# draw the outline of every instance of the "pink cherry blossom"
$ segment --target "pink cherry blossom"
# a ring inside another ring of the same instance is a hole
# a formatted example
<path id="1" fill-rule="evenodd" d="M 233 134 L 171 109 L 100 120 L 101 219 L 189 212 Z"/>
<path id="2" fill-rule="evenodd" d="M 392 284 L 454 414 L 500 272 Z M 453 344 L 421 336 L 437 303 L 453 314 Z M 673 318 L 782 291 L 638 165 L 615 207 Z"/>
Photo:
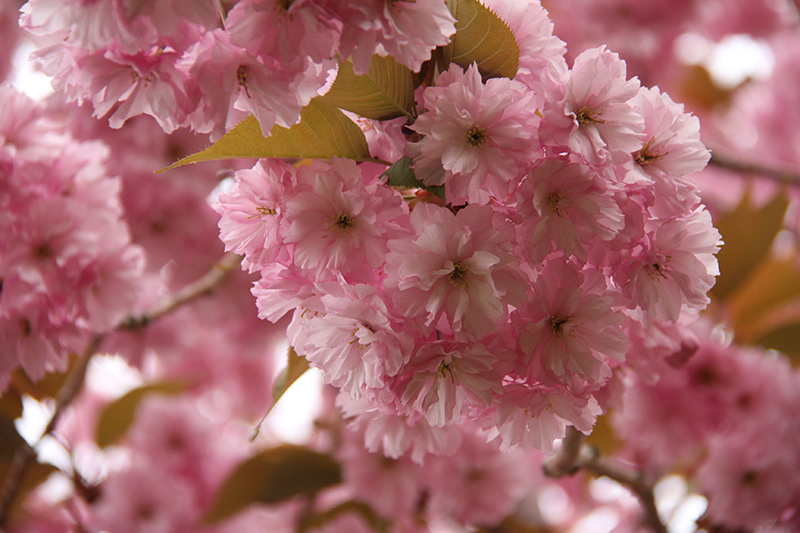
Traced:
<path id="1" fill-rule="evenodd" d="M 278 64 L 288 63 L 298 56 L 307 56 L 316 63 L 333 58 L 338 43 L 340 23 L 325 10 L 324 4 L 307 0 L 294 0 L 290 2 L 265 2 L 257 0 L 245 0 L 237 3 L 226 16 L 225 27 L 232 43 L 245 49 L 255 57 L 264 56 L 277 60 Z"/>
<path id="2" fill-rule="evenodd" d="M 47 63 L 45 71 L 54 77 L 54 87 L 65 92 L 69 101 L 91 101 L 97 117 L 108 116 L 110 125 L 114 128 L 120 128 L 127 119 L 142 114 L 147 114 L 155 118 L 166 132 L 170 132 L 183 125 L 190 107 L 184 88 L 187 76 L 176 67 L 181 52 L 171 47 L 157 45 L 131 53 L 115 45 L 109 45 L 108 48 L 91 51 L 65 45 L 62 49 L 41 51 Z"/>
<path id="3" fill-rule="evenodd" d="M 626 65 L 617 55 L 602 47 L 585 51 L 576 58 L 572 69 L 555 82 L 542 112 L 544 116 L 538 133 L 546 146 L 563 147 L 581 155 L 592 165 L 601 165 L 607 162 L 621 163 L 629 159 L 631 154 L 642 147 L 643 120 L 628 101 L 637 94 L 639 83 L 637 79 L 626 79 Z"/>
<path id="4" fill-rule="evenodd" d="M 564 437 L 567 426 L 572 425 L 584 433 L 590 432 L 598 415 L 602 412 L 594 398 L 590 394 L 578 395 L 567 392 L 557 387 L 553 388 L 514 381 L 509 381 L 504 384 L 501 397 L 494 408 L 487 413 L 482 422 L 489 433 L 490 438 L 500 438 L 501 449 L 506 450 L 518 447 L 528 449 L 535 448 L 546 454 L 553 453 L 553 445 L 556 440 Z"/>
<path id="5" fill-rule="evenodd" d="M 408 144 L 405 154 L 413 158 L 416 176 L 427 185 L 445 185 L 448 200 L 455 204 L 470 202 L 486 203 L 491 196 L 505 201 L 537 154 L 538 145 L 534 137 L 539 120 L 531 103 L 534 95 L 523 84 L 503 78 L 492 78 L 483 83 L 477 66 L 473 64 L 465 71 L 454 65 L 439 77 L 436 86 L 427 88 L 424 94 L 426 112 L 419 116 L 411 128 L 425 136 L 417 143 Z"/>
<path id="6" fill-rule="evenodd" d="M 715 276 L 719 274 L 717 261 L 714 255 L 719 249 L 721 242 L 720 234 L 712 225 L 709 213 L 701 207 L 685 217 L 663 221 L 648 233 L 640 251 L 622 265 L 615 277 L 627 299 L 629 308 L 641 307 L 650 317 L 673 321 L 677 321 L 683 305 L 695 309 L 703 309 L 710 302 L 706 292 L 714 285 Z"/>
<path id="7" fill-rule="evenodd" d="M 184 55 L 179 64 L 181 70 L 189 73 L 187 85 L 194 106 L 187 119 L 195 130 L 202 133 L 210 133 L 215 140 L 250 113 L 257 117 L 263 136 L 268 136 L 274 124 L 290 128 L 299 121 L 302 109 L 317 94 L 317 90 L 326 83 L 327 70 L 302 57 L 295 57 L 291 63 L 282 64 L 272 57 L 260 58 L 254 56 L 244 48 L 232 44 L 228 34 L 220 29 L 205 33 Z"/>
<path id="8" fill-rule="evenodd" d="M 612 239 L 625 227 L 624 217 L 615 197 L 616 189 L 611 182 L 602 175 L 583 165 L 562 158 L 554 159 L 548 158 L 538 165 L 523 182 L 518 192 L 518 209 L 523 221 L 518 227 L 518 238 L 532 262 L 539 263 L 552 251 L 561 251 L 568 257 L 575 255 L 579 260 L 586 261 L 586 250 L 599 239 L 607 241 Z"/>
<path id="9" fill-rule="evenodd" d="M 509 305 L 519 305 L 526 283 L 516 265 L 517 260 L 511 253 L 511 234 L 506 222 L 489 207 L 473 205 L 468 206 L 454 215 L 447 209 L 420 202 L 414 209 L 411 218 L 417 236 L 412 240 L 394 240 L 389 243 L 390 252 L 386 257 L 386 293 L 403 316 L 421 319 L 423 332 L 430 332 L 434 329 L 452 333 L 460 338 L 479 338 L 491 332 L 506 319 Z"/>
<path id="10" fill-rule="evenodd" d="M 500 378 L 492 367 L 496 357 L 484 346 L 478 343 L 464 344 L 445 341 L 423 343 L 411 358 L 394 386 L 398 389 L 398 395 L 403 406 L 400 411 L 416 411 L 425 415 L 426 420 L 433 426 L 451 425 L 460 421 L 463 409 L 470 405 L 478 407 L 488 407 L 492 399 L 492 392 L 500 389 Z"/>
<path id="11" fill-rule="evenodd" d="M 219 224 L 220 230 L 220 237 L 226 244 L 226 250 L 245 255 L 241 266 L 251 272 L 262 269 L 274 260 L 285 264 L 291 261 L 291 248 L 285 244 L 279 234 L 279 228 L 285 207 L 283 197 L 296 183 L 296 167 L 274 159 L 259 161 L 252 169 L 239 171 L 235 173 L 236 182 L 229 194 L 221 194 L 213 207 L 221 216 Z"/>
<path id="12" fill-rule="evenodd" d="M 348 485 L 352 486 L 359 499 L 369 503 L 381 516 L 392 517 L 399 520 L 414 510 L 424 489 L 424 479 L 423 470 L 406 455 L 392 459 L 380 453 L 365 451 L 363 433 L 353 431 L 345 431 L 343 435 L 343 445 L 338 454 L 343 463 L 344 469 L 343 474 Z"/>
<path id="13" fill-rule="evenodd" d="M 529 461 L 527 454 L 521 451 L 503 453 L 495 442 L 486 443 L 485 435 L 465 433 L 459 453 L 453 456 L 428 456 L 425 466 L 428 473 L 430 497 L 429 513 L 434 516 L 438 515 L 452 518 L 462 524 L 479 524 L 486 526 L 497 524 L 517 506 L 524 492 L 529 468 L 535 468 Z"/>
<path id="14" fill-rule="evenodd" d="M 548 71 L 563 73 L 569 70 L 565 58 L 566 49 L 564 41 L 553 34 L 554 26 L 548 15 L 547 9 L 543 8 L 539 0 L 488 0 L 484 3 L 506 23 L 513 33 L 520 50 L 519 68 L 514 79 L 524 83 L 538 93 L 544 93 L 544 86 L 541 78 Z"/>
<path id="15" fill-rule="evenodd" d="M 349 395 L 340 393 L 337 397 L 337 404 L 341 407 L 344 419 L 349 419 L 348 427 L 355 429 L 364 428 L 364 447 L 371 452 L 380 452 L 387 457 L 396 459 L 407 453 L 415 463 L 422 464 L 427 454 L 448 455 L 457 451 L 462 439 L 462 434 L 457 426 L 438 427 L 430 425 L 421 414 L 413 413 L 408 416 L 398 415 L 393 409 L 383 411 L 364 397 L 357 401 L 352 399 Z"/>
<path id="16" fill-rule="evenodd" d="M 624 360 L 627 342 L 621 327 L 626 317 L 619 311 L 614 311 L 614 299 L 605 292 L 605 281 L 601 288 L 591 288 L 591 276 L 584 276 L 575 265 L 555 259 L 549 262 L 536 281 L 536 296 L 520 313 L 521 320 L 520 343 L 526 357 L 529 379 L 534 379 L 552 386 L 561 383 L 571 383 L 575 377 L 593 384 L 604 381 L 611 375 L 606 359 Z"/>
<path id="17" fill-rule="evenodd" d="M 400 63 L 418 72 L 423 62 L 429 59 L 434 48 L 446 45 L 455 31 L 455 21 L 445 3 L 439 0 L 400 1 L 387 3 L 383 0 L 369 0 L 355 4 L 344 0 L 325 0 L 328 7 L 343 24 L 341 39 L 339 46 L 342 56 L 346 58 L 352 56 L 354 71 L 359 74 L 368 72 L 371 58 L 376 53 L 383 55 L 390 54 Z"/>
<path id="18" fill-rule="evenodd" d="M 312 364 L 323 370 L 325 381 L 347 392 L 356 399 L 360 397 L 366 388 L 377 389 L 383 387 L 388 377 L 396 375 L 411 356 L 414 340 L 392 321 L 383 298 L 372 285 L 350 285 L 329 283 L 318 302 L 325 310 L 324 314 L 304 311 L 297 313 L 287 332 L 292 346 Z"/>
<path id="19" fill-rule="evenodd" d="M 353 161 L 336 158 L 331 165 L 317 160 L 312 165 L 298 169 L 298 187 L 295 195 L 287 199 L 280 233 L 286 243 L 295 245 L 294 263 L 318 281 L 334 279 L 336 272 L 369 280 L 372 276 L 369 270 L 379 268 L 385 260 L 388 240 L 406 233 L 406 211 L 399 195 L 376 182 L 365 185 L 361 175 L 361 169 Z"/>

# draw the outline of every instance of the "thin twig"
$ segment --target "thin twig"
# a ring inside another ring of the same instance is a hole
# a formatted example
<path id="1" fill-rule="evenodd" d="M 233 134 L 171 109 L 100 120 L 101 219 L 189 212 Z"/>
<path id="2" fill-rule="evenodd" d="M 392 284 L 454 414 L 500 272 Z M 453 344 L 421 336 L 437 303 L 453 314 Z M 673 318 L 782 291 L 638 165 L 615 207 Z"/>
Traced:
<path id="1" fill-rule="evenodd" d="M 98 333 L 91 338 L 77 363 L 70 371 L 63 384 L 54 397 L 55 404 L 53 413 L 44 431 L 33 447 L 27 444 L 20 447 L 16 452 L 0 492 L 0 529 L 6 524 L 11 505 L 20 490 L 23 477 L 35 460 L 36 450 L 45 438 L 54 431 L 63 413 L 77 395 L 83 384 L 90 361 L 109 333 Z M 186 286 L 175 294 L 162 300 L 150 313 L 140 316 L 129 316 L 118 325 L 114 330 L 131 330 L 143 328 L 153 321 L 169 313 L 198 297 L 209 294 L 218 287 L 225 277 L 242 259 L 235 254 L 226 253 L 206 274 L 196 281 Z"/>
<path id="2" fill-rule="evenodd" d="M 605 476 L 630 489 L 639 499 L 644 509 L 643 522 L 656 533 L 667 533 L 667 528 L 660 519 L 655 502 L 652 484 L 648 483 L 643 473 L 637 469 L 625 467 L 602 456 L 593 448 L 586 446 L 591 451 L 592 459 L 583 464 L 583 468 L 596 476 Z"/>
<path id="3" fill-rule="evenodd" d="M 800 185 L 800 170 L 795 168 L 781 168 L 736 160 L 714 153 L 711 158 L 709 164 L 735 172 L 770 178 L 780 182 L 795 185 Z"/>
<path id="4" fill-rule="evenodd" d="M 627 467 L 602 456 L 592 447 L 584 443 L 585 437 L 573 427 L 568 427 L 560 449 L 544 463 L 543 468 L 546 475 L 556 478 L 569 476 L 582 469 L 596 476 L 605 476 L 628 488 L 638 497 L 642 504 L 644 513 L 643 520 L 644 524 L 656 533 L 667 533 L 667 529 L 659 517 L 653 493 L 653 485 L 647 481 L 643 473 L 636 469 Z"/>
<path id="5" fill-rule="evenodd" d="M 118 330 L 133 330 L 142 328 L 151 322 L 172 311 L 197 297 L 210 294 L 220 283 L 228 273 L 240 263 L 241 257 L 232 253 L 226 253 L 218 262 L 213 265 L 209 271 L 200 278 L 186 286 L 173 296 L 163 300 L 149 313 L 139 316 L 129 316 L 118 326 Z"/>

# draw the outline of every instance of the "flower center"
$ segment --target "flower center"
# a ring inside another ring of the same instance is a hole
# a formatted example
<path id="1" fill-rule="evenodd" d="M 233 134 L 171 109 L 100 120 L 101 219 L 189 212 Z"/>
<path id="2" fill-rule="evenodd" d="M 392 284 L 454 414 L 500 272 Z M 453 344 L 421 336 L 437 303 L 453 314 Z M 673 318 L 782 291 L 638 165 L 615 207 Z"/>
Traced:
<path id="1" fill-rule="evenodd" d="M 661 263 L 655 262 L 649 265 L 650 266 L 650 270 L 649 274 L 652 279 L 656 281 L 664 280 L 668 279 L 666 264 L 670 261 L 670 256 L 666 256 L 663 266 Z"/>
<path id="2" fill-rule="evenodd" d="M 485 127 L 474 126 L 466 132 L 465 137 L 470 145 L 476 147 L 480 147 L 488 138 Z"/>
<path id="3" fill-rule="evenodd" d="M 345 213 L 341 213 L 336 217 L 334 217 L 334 221 L 331 227 L 333 229 L 340 234 L 345 233 L 351 233 L 355 226 L 355 218 Z"/>
<path id="4" fill-rule="evenodd" d="M 550 320 L 550 324 L 551 330 L 556 338 L 561 338 L 565 334 L 566 330 L 565 326 L 569 323 L 572 317 L 570 315 L 569 317 L 553 316 Z"/>
<path id="5" fill-rule="evenodd" d="M 468 287 L 467 280 L 468 271 L 466 267 L 463 263 L 455 263 L 453 266 L 453 270 L 448 274 L 448 278 L 451 283 L 458 285 L 463 285 L 464 287 Z"/>
<path id="6" fill-rule="evenodd" d="M 237 72 L 236 72 L 238 84 L 239 86 L 244 88 L 247 97 L 251 98 L 248 88 L 247 83 L 249 75 L 247 67 L 243 65 L 241 65 L 237 68 Z"/>
<path id="7" fill-rule="evenodd" d="M 449 376 L 451 383 L 455 383 L 454 368 L 455 364 L 451 362 L 447 363 L 443 361 L 438 369 L 438 373 L 440 374 L 440 379 L 447 378 L 449 374 Z"/>
<path id="8" fill-rule="evenodd" d="M 576 119 L 581 126 L 600 123 L 600 124 L 604 124 L 606 122 L 598 118 L 602 113 L 597 112 L 589 106 L 585 106 L 575 113 Z"/>
<path id="9" fill-rule="evenodd" d="M 274 208 L 267 207 L 263 206 L 260 206 L 256 208 L 256 210 L 259 214 L 259 216 L 272 215 L 276 215 L 278 211 Z"/>
<path id="10" fill-rule="evenodd" d="M 560 192 L 556 191 L 549 195 L 547 202 L 552 212 L 558 216 L 562 217 L 564 213 L 568 208 L 568 206 L 560 205 L 559 204 L 564 197 L 562 196 Z"/>
<path id="11" fill-rule="evenodd" d="M 651 138 L 641 149 L 633 154 L 634 160 L 639 166 L 645 167 L 649 166 L 654 162 L 666 156 L 669 152 L 662 154 L 652 151 L 652 145 L 655 139 Z"/>

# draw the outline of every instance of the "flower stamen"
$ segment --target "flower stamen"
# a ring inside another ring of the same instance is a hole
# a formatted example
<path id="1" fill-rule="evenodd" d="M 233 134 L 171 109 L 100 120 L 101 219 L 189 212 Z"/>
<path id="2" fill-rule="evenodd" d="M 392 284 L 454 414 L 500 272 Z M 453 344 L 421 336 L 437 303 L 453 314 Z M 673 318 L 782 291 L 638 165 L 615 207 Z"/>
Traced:
<path id="1" fill-rule="evenodd" d="M 247 84 L 248 79 L 249 75 L 247 67 L 241 64 L 237 69 L 236 73 L 239 86 L 244 88 L 247 97 L 251 98 Z"/>
<path id="2" fill-rule="evenodd" d="M 597 112 L 589 106 L 585 106 L 575 113 L 576 119 L 581 127 L 582 126 L 593 124 L 603 124 L 606 122 L 598 118 L 603 112 Z"/>
<path id="3" fill-rule="evenodd" d="M 342 234 L 343 233 L 347 234 L 352 232 L 355 227 L 355 218 L 350 216 L 346 213 L 342 213 L 334 217 L 334 221 L 331 227 L 333 229 L 338 233 Z"/>
<path id="4" fill-rule="evenodd" d="M 455 263 L 453 266 L 453 270 L 448 274 L 448 278 L 452 284 L 462 285 L 468 289 L 467 277 L 468 271 L 466 267 L 463 263 Z"/>
<path id="5" fill-rule="evenodd" d="M 484 127 L 474 126 L 466 132 L 465 137 L 470 145 L 477 148 L 484 144 L 489 137 L 486 132 L 488 130 Z"/>

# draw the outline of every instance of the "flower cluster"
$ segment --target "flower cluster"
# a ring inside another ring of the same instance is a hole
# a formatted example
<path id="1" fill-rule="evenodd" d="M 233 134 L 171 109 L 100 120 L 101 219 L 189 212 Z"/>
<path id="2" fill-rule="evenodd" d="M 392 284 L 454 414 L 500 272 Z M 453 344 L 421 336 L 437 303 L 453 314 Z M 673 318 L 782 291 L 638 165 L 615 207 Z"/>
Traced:
<path id="1" fill-rule="evenodd" d="M 455 31 L 454 20 L 443 1 L 435 0 L 397 1 L 371 0 L 354 5 L 342 0 L 311 1 L 307 0 L 283 1 L 241 0 L 231 8 L 220 6 L 216 0 L 180 0 L 132 2 L 110 0 L 95 9 L 87 9 L 82 1 L 57 2 L 33 0 L 24 6 L 20 26 L 52 43 L 36 52 L 45 62 L 44 72 L 53 77 L 54 87 L 65 92 L 68 101 L 91 102 L 98 117 L 107 117 L 111 126 L 118 129 L 128 118 L 142 114 L 151 115 L 167 133 L 183 126 L 217 138 L 248 114 L 256 115 L 266 136 L 274 124 L 290 127 L 299 120 L 301 109 L 315 96 L 336 63 L 336 53 L 352 57 L 356 72 L 367 72 L 373 53 L 390 54 L 402 64 L 417 71 L 436 46 L 446 45 Z M 228 9 L 223 24 L 219 9 Z"/>
<path id="2" fill-rule="evenodd" d="M 81 353 L 90 334 L 108 331 L 124 318 L 136 301 L 144 267 L 144 250 L 132 243 L 120 200 L 120 179 L 109 176 L 104 166 L 109 149 L 101 142 L 79 142 L 41 106 L 4 84 L 0 89 L 0 201 L 3 211 L 0 221 L 0 352 L 0 383 L 5 389 L 11 372 L 20 366 L 32 380 L 40 380 L 47 371 L 66 371 L 70 353 Z"/>
<path id="3" fill-rule="evenodd" d="M 697 87 L 677 74 L 704 72 L 678 63 L 674 52 L 696 31 L 713 40 L 739 30 L 772 37 L 776 82 L 698 96 L 727 103 L 732 111 L 690 106 L 704 122 L 703 138 L 717 147 L 796 164 L 797 91 L 796 12 L 769 0 L 703 1 L 562 0 L 546 11 L 537 0 L 29 0 L 18 23 L 42 47 L 33 53 L 58 92 L 47 104 L 35 104 L 5 86 L 0 86 L 0 388 L 4 392 L 0 428 L 13 438 L 24 395 L 54 397 L 44 373 L 67 371 L 70 354 L 115 353 L 142 386 L 115 401 L 100 393 L 92 358 L 83 389 L 68 406 L 59 402 L 51 427 L 61 449 L 57 476 L 71 491 L 58 503 L 18 482 L 28 510 L 0 509 L 0 529 L 12 531 L 377 531 L 424 533 L 470 529 L 578 530 L 595 511 L 613 511 L 617 531 L 636 531 L 685 514 L 668 509 L 654 481 L 676 472 L 707 499 L 701 529 L 793 531 L 800 527 L 798 371 L 776 353 L 735 347 L 729 338 L 785 350 L 797 329 L 797 267 L 775 254 L 792 246 L 784 231 L 774 247 L 737 246 L 736 230 L 724 234 L 732 247 L 712 310 L 732 331 L 703 322 L 722 241 L 692 176 L 709 162 L 698 119 L 663 91 L 690 102 Z M 326 387 L 307 444 L 277 446 L 272 418 L 245 444 L 255 425 L 307 363 L 321 371 Z M 628 463 L 607 470 L 659 509 L 601 495 L 587 478 L 545 479 L 602 415 L 621 446 L 589 454 L 581 447 L 574 466 L 598 475 L 615 455 Z M 777 233 L 789 193 L 759 208 L 741 204 L 731 216 Z M 209 140 L 215 144 L 188 160 L 230 159 L 152 175 Z M 0 80 L 23 29 L 0 36 Z M 0 0 L 0 28 L 17 19 L 18 0 Z M 730 201 L 740 190 L 726 185 L 711 192 Z M 288 336 L 290 365 L 278 375 Z M 230 160 L 244 154 L 261 160 L 254 164 Z M 759 202 L 773 190 L 752 187 Z M 287 449 L 302 459 L 279 462 Z M 219 275 L 240 260 L 243 270 Z M 621 27 L 623 40 L 606 35 Z M 287 490 L 269 497 L 262 488 Z"/>
<path id="4" fill-rule="evenodd" d="M 293 311 L 288 333 L 291 345 L 349 398 L 340 399 L 358 426 L 366 425 L 366 436 L 381 435 L 370 447 L 396 457 L 413 448 L 418 460 L 423 452 L 446 453 L 449 428 L 470 420 L 501 440 L 504 448 L 525 444 L 548 451 L 570 424 L 588 433 L 602 409 L 598 394 L 626 356 L 630 335 L 655 323 L 677 323 L 683 313 L 703 309 L 718 270 L 714 256 L 721 241 L 686 174 L 703 169 L 710 155 L 699 139 L 699 123 L 665 95 L 626 77 L 626 63 L 603 47 L 583 52 L 568 69 L 561 44 L 544 24 L 538 39 L 521 40 L 520 65 L 539 65 L 538 70 L 521 70 L 520 78 L 484 77 L 475 63 L 465 69 L 453 63 L 418 93 L 418 114 L 404 128 L 376 128 L 369 138 L 374 153 L 387 153 L 387 144 L 406 156 L 423 189 L 444 188 L 443 202 L 423 190 L 409 202 L 408 191 L 389 189 L 378 165 L 341 159 L 298 166 L 272 159 L 236 173 L 233 188 L 218 198 L 221 235 L 227 249 L 244 255 L 244 267 L 261 275 L 253 290 L 261 317 L 274 321 Z M 538 3 L 530 1 L 528 13 L 544 13 Z"/>

